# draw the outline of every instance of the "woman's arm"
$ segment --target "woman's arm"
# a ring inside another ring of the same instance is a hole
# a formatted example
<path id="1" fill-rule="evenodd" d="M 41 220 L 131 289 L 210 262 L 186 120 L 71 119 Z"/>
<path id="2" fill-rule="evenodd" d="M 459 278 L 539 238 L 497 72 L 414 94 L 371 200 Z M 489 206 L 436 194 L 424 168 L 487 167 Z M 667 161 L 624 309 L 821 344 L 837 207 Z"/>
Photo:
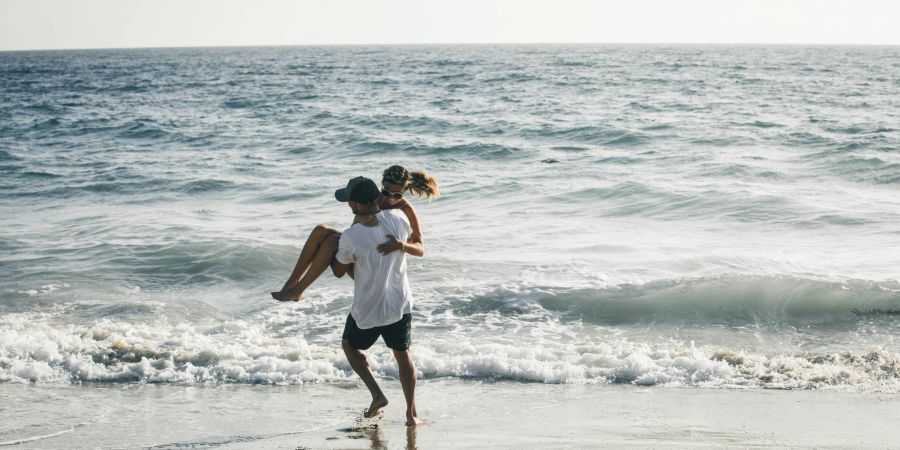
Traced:
<path id="1" fill-rule="evenodd" d="M 406 243 L 401 248 L 401 250 L 413 256 L 424 256 L 425 249 L 424 242 L 420 227 L 418 216 L 414 208 L 410 202 L 404 200 L 404 204 L 401 206 L 401 210 L 406 215 L 410 223 L 412 232 Z"/>
<path id="2" fill-rule="evenodd" d="M 400 209 L 408 217 L 412 231 L 408 241 L 422 244 L 422 250 L 424 254 L 424 240 L 421 231 L 418 216 L 413 206 L 407 201 L 404 202 Z"/>
<path id="3" fill-rule="evenodd" d="M 392 235 L 388 235 L 388 241 L 382 244 L 378 245 L 377 249 L 381 254 L 385 255 L 397 250 L 402 251 L 413 256 L 424 256 L 424 244 L 417 242 L 412 242 L 409 240 L 406 242 L 402 242 Z"/>
<path id="4" fill-rule="evenodd" d="M 408 202 L 404 201 L 400 208 L 407 217 L 410 223 L 411 233 L 406 242 L 402 242 L 393 236 L 389 236 L 389 241 L 378 246 L 377 249 L 381 254 L 388 254 L 394 251 L 399 250 L 404 252 L 412 256 L 424 256 L 425 249 L 424 242 L 421 232 L 418 217 L 412 205 Z"/>

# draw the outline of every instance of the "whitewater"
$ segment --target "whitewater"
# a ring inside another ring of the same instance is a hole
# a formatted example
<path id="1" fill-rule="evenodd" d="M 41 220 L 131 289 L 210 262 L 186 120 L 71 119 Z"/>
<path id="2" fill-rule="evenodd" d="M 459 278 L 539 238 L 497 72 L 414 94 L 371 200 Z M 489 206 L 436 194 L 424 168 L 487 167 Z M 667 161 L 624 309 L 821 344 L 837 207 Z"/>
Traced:
<path id="1" fill-rule="evenodd" d="M 897 47 L 487 45 L 483 46 L 358 46 L 0 52 L 0 384 L 49 386 L 86 384 L 271 385 L 341 384 L 357 380 L 339 348 L 340 333 L 352 299 L 352 282 L 326 274 L 295 304 L 274 302 L 267 293 L 281 288 L 309 232 L 320 222 L 345 229 L 353 218 L 332 193 L 358 174 L 379 180 L 382 171 L 395 163 L 435 175 L 443 195 L 432 201 L 413 200 L 422 222 L 427 254 L 407 260 L 414 304 L 413 352 L 423 380 L 745 389 L 786 389 L 900 393 L 900 51 Z M 369 355 L 379 377 L 397 377 L 390 350 L 377 344 Z"/>

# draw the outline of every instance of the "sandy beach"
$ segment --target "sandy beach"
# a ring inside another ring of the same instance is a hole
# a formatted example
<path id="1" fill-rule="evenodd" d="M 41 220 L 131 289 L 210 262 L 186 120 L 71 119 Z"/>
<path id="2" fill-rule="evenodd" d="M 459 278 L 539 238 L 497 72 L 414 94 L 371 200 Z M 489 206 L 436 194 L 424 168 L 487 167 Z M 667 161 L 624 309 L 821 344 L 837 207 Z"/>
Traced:
<path id="1" fill-rule="evenodd" d="M 220 386 L 134 385 L 128 388 L 92 385 L 74 386 L 0 386 L 4 422 L 0 431 L 0 445 L 15 448 L 154 448 L 300 449 L 580 448 L 686 448 L 690 447 L 889 448 L 900 441 L 900 433 L 895 425 L 900 416 L 900 399 L 893 395 L 814 391 L 734 390 L 593 385 L 555 385 L 434 380 L 420 381 L 419 405 L 425 424 L 415 429 L 404 427 L 402 397 L 397 381 L 386 380 L 383 384 L 391 402 L 380 419 L 362 420 L 361 413 L 368 402 L 366 391 L 359 385 L 255 386 Z"/>

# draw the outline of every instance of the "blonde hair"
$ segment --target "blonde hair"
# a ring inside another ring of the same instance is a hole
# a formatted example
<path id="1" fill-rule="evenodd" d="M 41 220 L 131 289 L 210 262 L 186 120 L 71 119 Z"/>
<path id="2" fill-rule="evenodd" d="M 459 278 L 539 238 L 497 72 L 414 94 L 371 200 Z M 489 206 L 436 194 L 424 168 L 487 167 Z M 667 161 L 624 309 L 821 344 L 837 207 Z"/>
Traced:
<path id="1" fill-rule="evenodd" d="M 405 191 L 407 191 L 419 198 L 433 199 L 439 196 L 438 184 L 436 179 L 425 171 L 420 171 L 410 172 L 402 166 L 394 165 L 385 170 L 383 173 L 382 183 L 390 183 L 402 185 Z"/>

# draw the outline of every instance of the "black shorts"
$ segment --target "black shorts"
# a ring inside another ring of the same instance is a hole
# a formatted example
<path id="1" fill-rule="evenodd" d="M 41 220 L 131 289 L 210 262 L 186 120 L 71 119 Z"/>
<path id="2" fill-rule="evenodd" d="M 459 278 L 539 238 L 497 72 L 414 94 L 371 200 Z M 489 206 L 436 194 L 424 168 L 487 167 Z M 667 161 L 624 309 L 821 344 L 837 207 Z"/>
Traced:
<path id="1" fill-rule="evenodd" d="M 348 340 L 351 347 L 361 350 L 365 350 L 371 347 L 377 340 L 379 336 L 383 337 L 385 343 L 389 348 L 399 351 L 404 351 L 408 349 L 411 343 L 411 314 L 408 313 L 403 315 L 399 321 L 388 325 L 376 327 L 369 329 L 359 329 L 356 322 L 349 313 L 343 333 L 342 338 Z"/>

